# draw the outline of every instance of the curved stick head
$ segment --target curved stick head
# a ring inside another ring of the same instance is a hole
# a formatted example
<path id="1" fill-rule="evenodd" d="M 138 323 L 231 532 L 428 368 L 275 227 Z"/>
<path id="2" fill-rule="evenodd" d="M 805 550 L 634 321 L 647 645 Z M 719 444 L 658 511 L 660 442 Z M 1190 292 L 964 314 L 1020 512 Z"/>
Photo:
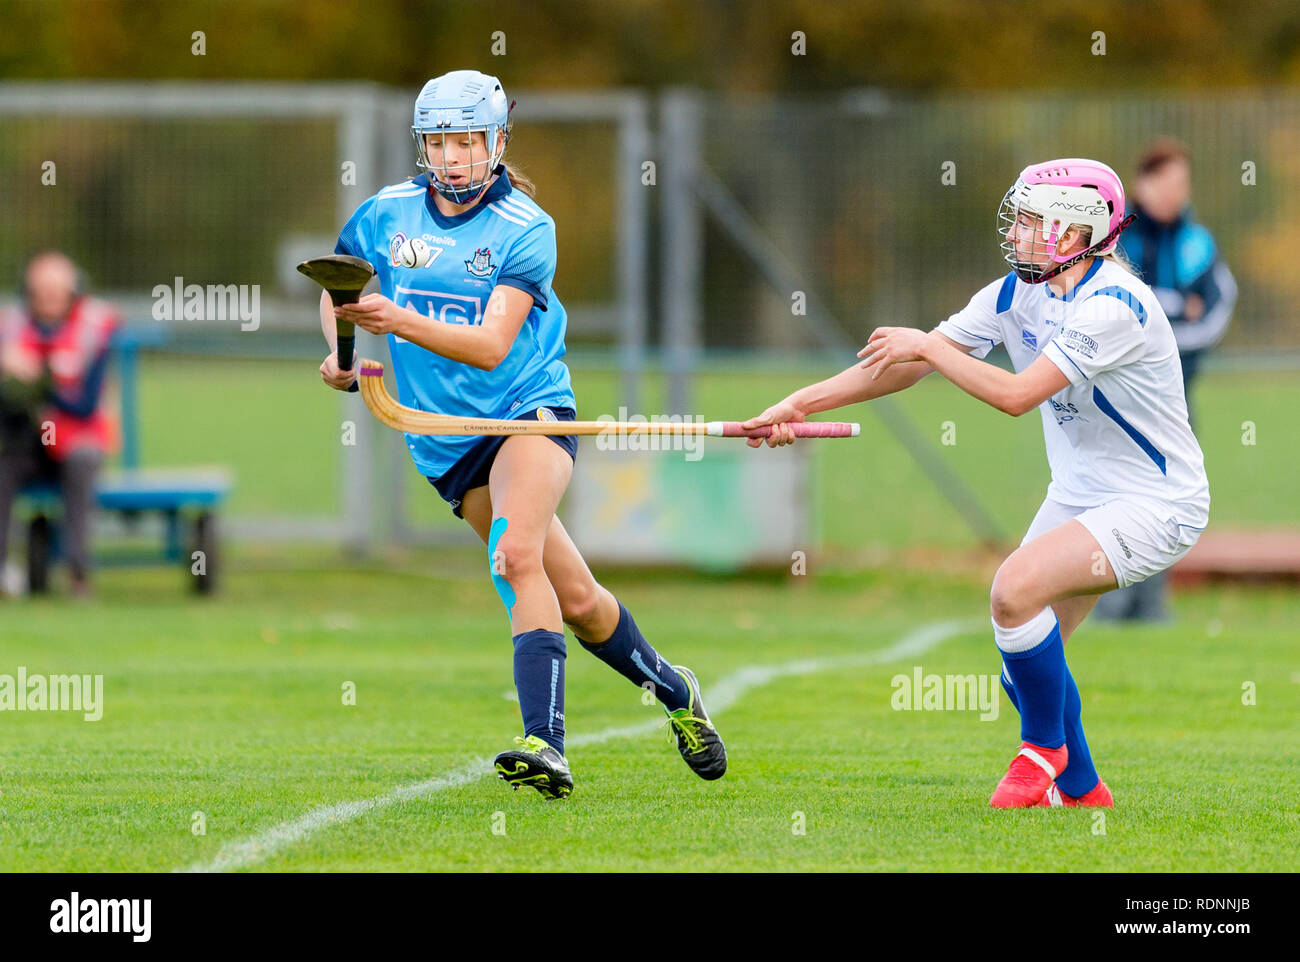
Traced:
<path id="1" fill-rule="evenodd" d="M 319 284 L 328 292 L 335 306 L 357 302 L 364 288 L 377 271 L 367 260 L 347 255 L 332 254 L 310 259 L 297 265 L 298 271 Z"/>

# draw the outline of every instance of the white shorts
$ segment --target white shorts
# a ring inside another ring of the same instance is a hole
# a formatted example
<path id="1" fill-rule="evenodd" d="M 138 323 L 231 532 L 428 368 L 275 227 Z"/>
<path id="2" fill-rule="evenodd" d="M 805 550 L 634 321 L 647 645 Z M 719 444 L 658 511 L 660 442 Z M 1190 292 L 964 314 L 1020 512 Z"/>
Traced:
<path id="1" fill-rule="evenodd" d="M 1106 555 L 1120 588 L 1136 584 L 1172 566 L 1188 552 L 1200 536 L 1202 530 L 1177 523 L 1177 509 L 1167 502 L 1133 496 L 1115 499 L 1096 507 L 1088 508 L 1062 504 L 1049 498 L 1044 501 L 1034 518 L 1021 544 L 1025 543 L 1071 519 L 1076 519 L 1093 535 Z"/>

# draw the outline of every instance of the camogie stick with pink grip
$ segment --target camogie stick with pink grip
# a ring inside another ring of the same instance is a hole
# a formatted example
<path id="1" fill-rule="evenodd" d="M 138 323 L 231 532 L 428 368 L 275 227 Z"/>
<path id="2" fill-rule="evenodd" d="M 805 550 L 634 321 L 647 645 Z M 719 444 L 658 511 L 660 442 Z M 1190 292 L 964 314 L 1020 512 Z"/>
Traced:
<path id="1" fill-rule="evenodd" d="M 589 421 L 538 421 L 460 417 L 416 410 L 399 404 L 388 392 L 383 382 L 384 366 L 380 363 L 369 359 L 359 361 L 360 393 L 374 416 L 387 426 L 410 434 L 478 436 L 499 435 L 557 435 L 647 434 L 665 436 L 766 437 L 773 431 L 770 425 L 746 431 L 739 422 L 680 422 L 666 421 L 620 422 L 611 420 Z M 855 423 L 822 422 L 800 422 L 789 424 L 795 437 L 818 438 L 857 437 L 861 427 Z"/>
<path id="2" fill-rule="evenodd" d="M 806 438 L 830 438 L 855 437 L 859 435 L 860 427 L 859 423 L 829 422 L 791 422 L 790 427 L 795 437 Z M 770 426 L 747 430 L 743 429 L 740 422 L 707 422 L 707 436 L 736 437 L 766 437 L 772 432 Z"/>

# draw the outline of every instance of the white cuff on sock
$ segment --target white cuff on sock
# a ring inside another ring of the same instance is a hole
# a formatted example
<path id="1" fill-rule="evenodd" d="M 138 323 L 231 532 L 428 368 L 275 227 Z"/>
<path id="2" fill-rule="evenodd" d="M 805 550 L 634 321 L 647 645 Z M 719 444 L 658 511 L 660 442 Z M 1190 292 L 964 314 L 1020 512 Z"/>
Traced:
<path id="1" fill-rule="evenodd" d="M 1058 624 L 1057 618 L 1052 608 L 1048 606 L 1024 624 L 1013 628 L 1007 628 L 992 622 L 997 646 L 1002 652 L 1013 653 L 1029 650 L 1043 642 Z"/>

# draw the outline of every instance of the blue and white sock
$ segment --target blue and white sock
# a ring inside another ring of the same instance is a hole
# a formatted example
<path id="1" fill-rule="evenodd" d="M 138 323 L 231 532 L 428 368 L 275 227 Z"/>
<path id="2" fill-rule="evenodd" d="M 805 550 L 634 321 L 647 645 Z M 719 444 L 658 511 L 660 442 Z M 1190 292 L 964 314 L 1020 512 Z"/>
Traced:
<path id="1" fill-rule="evenodd" d="M 1058 622 L 1053 609 L 1046 607 L 1024 625 L 1008 628 L 993 622 L 995 641 L 1003 656 L 1004 666 L 1018 697 L 1017 706 L 1021 715 L 1021 741 L 1055 750 L 1065 744 L 1064 708 L 1067 670 Z"/>
<path id="2" fill-rule="evenodd" d="M 1078 798 L 1095 788 L 1100 780 L 1091 757 L 1081 722 L 1081 702 L 1077 686 L 1067 666 L 1066 679 L 1066 695 L 1063 721 L 1068 752 L 1067 767 L 1056 780 L 1058 786 L 1065 794 Z M 1003 688 L 1014 707 L 1019 711 L 1019 702 L 1014 685 L 1010 682 L 1004 663 L 1004 670 L 1000 678 Z"/>
<path id="3" fill-rule="evenodd" d="M 594 644 L 578 638 L 584 648 L 638 686 L 643 686 L 648 682 L 652 684 L 654 693 L 670 712 L 689 706 L 690 694 L 685 681 L 673 668 L 645 639 L 632 617 L 619 601 L 620 617 L 612 636 L 604 642 Z"/>
<path id="4" fill-rule="evenodd" d="M 523 720 L 525 735 L 536 735 L 563 755 L 565 730 L 564 703 L 566 645 L 563 634 L 541 629 L 513 635 L 514 653 L 514 678 Z"/>

